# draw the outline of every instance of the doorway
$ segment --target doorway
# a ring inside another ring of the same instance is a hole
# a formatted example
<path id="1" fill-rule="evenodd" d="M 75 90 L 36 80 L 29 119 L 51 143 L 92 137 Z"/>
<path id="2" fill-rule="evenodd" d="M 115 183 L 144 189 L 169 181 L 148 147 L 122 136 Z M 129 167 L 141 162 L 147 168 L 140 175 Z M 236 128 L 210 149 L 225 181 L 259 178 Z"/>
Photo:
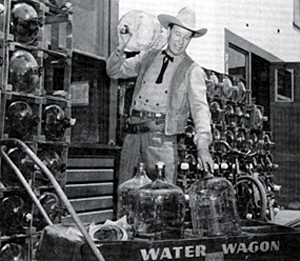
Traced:
<path id="1" fill-rule="evenodd" d="M 252 81 L 251 79 L 252 84 L 251 88 L 252 94 L 252 98 L 255 104 L 262 105 L 264 109 L 263 115 L 268 117 L 268 121 L 264 122 L 264 129 L 266 130 L 270 130 L 270 74 L 270 62 L 264 59 L 253 53 L 252 53 L 251 57 L 252 75 Z"/>

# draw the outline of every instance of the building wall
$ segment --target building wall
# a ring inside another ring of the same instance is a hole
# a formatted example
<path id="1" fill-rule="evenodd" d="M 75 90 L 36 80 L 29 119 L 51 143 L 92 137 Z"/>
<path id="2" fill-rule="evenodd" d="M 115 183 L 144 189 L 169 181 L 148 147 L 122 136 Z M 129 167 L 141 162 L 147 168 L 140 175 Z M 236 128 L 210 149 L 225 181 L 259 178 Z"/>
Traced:
<path id="1" fill-rule="evenodd" d="M 224 29 L 226 28 L 246 40 L 285 61 L 290 62 L 295 62 L 300 61 L 300 30 L 293 26 L 293 10 L 294 0 L 274 0 L 270 1 L 264 0 L 232 0 L 228 1 L 220 0 L 201 1 L 195 0 L 185 0 L 184 3 L 180 0 L 154 0 L 150 1 L 142 0 L 138 1 L 132 0 L 119 0 L 120 12 L 120 17 L 127 12 L 135 9 L 140 10 L 156 15 L 163 13 L 174 15 L 183 7 L 187 6 L 196 10 L 199 27 L 204 27 L 208 28 L 208 32 L 204 37 L 193 40 L 188 48 L 188 53 L 198 62 L 203 66 L 220 72 L 224 72 Z"/>
<path id="2" fill-rule="evenodd" d="M 91 91 L 90 96 L 89 105 L 84 108 L 77 108 L 78 111 L 85 112 L 77 116 L 76 130 L 79 135 L 76 142 L 91 142 L 94 138 L 98 143 L 105 144 L 114 144 L 116 139 L 117 109 L 117 81 L 108 79 L 105 69 L 105 60 L 117 44 L 117 25 L 119 18 L 119 0 L 88 0 L 84 1 L 78 0 L 70 0 L 73 6 L 74 15 L 73 16 L 73 50 L 75 54 L 72 59 L 76 59 L 76 63 L 77 68 L 73 68 L 73 81 L 88 81 L 91 85 L 89 90 Z M 95 131 L 98 131 L 98 137 L 95 136 Z M 95 129 L 98 122 L 98 130 Z M 90 116 L 85 118 L 85 114 Z M 75 105 L 73 109 L 75 113 Z M 91 114 L 90 110 L 94 110 Z"/>
<path id="3" fill-rule="evenodd" d="M 74 30 L 73 34 L 74 42 L 73 47 L 75 51 L 80 51 L 89 54 L 105 58 L 109 55 L 112 43 L 115 45 L 116 33 L 116 24 L 118 20 L 119 11 L 118 0 L 87 0 L 83 1 L 79 0 L 70 0 L 73 6 L 74 14 L 73 20 Z"/>
<path id="4" fill-rule="evenodd" d="M 275 63 L 271 65 L 270 72 L 270 82 L 272 86 L 271 97 L 271 117 L 270 121 L 274 141 L 275 139 L 274 158 L 274 162 L 279 165 L 279 169 L 275 173 L 276 183 L 282 185 L 281 191 L 277 198 L 281 204 L 282 202 L 289 207 L 291 203 L 295 202 L 297 207 L 300 200 L 299 190 L 300 182 L 300 166 L 299 168 L 300 154 L 299 152 L 300 144 L 299 134 L 300 124 L 300 63 Z M 275 86 L 276 82 L 275 77 L 275 69 L 293 70 L 294 74 L 294 102 L 275 102 Z"/>

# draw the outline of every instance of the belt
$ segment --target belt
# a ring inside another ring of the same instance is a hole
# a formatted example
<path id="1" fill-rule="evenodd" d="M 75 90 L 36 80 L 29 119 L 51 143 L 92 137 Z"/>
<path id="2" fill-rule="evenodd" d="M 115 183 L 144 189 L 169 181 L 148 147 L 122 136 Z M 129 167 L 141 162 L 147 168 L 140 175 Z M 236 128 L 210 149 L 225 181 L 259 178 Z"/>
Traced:
<path id="1" fill-rule="evenodd" d="M 159 131 L 163 132 L 165 127 L 165 121 L 163 120 L 159 120 L 155 121 L 150 121 L 142 123 L 136 124 L 127 124 L 124 131 L 127 133 L 134 134 L 142 133 Z"/>
<path id="2" fill-rule="evenodd" d="M 131 116 L 138 117 L 142 119 L 150 118 L 151 119 L 164 119 L 166 117 L 165 114 L 161 113 L 157 113 L 145 111 L 141 111 L 133 110 L 132 109 Z"/>

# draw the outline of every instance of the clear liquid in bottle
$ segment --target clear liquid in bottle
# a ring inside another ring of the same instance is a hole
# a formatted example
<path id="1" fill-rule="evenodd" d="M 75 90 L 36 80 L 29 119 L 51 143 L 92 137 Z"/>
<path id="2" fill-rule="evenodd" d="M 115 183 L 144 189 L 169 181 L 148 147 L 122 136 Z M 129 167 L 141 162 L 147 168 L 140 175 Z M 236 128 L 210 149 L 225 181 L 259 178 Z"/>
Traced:
<path id="1" fill-rule="evenodd" d="M 137 212 L 135 216 L 135 237 L 158 240 L 167 239 L 179 239 L 184 237 L 184 226 L 185 204 L 185 198 L 182 189 L 174 185 L 167 182 L 164 178 L 164 163 L 159 161 L 156 165 L 156 169 L 159 177 L 153 182 L 142 187 L 138 190 L 137 205 Z"/>
<path id="2" fill-rule="evenodd" d="M 143 163 L 138 163 L 135 176 L 131 179 L 121 184 L 118 189 L 118 199 L 117 218 L 119 219 L 123 217 L 125 214 L 127 217 L 127 223 L 131 226 L 133 226 L 134 220 L 135 211 L 136 203 L 136 193 L 139 188 L 151 182 L 151 179 L 147 176 L 146 171 L 146 165 Z"/>

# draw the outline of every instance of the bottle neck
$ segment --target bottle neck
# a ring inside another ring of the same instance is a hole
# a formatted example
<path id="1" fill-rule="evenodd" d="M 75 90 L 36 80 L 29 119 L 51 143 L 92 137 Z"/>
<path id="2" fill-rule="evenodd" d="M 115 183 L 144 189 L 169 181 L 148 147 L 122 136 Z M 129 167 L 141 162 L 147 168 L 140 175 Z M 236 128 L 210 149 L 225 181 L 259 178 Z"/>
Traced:
<path id="1" fill-rule="evenodd" d="M 157 179 L 164 180 L 165 180 L 165 165 L 161 163 L 157 163 L 156 168 L 157 175 Z"/>
<path id="2" fill-rule="evenodd" d="M 158 179 L 164 180 L 162 179 L 166 178 L 163 176 L 165 176 L 163 172 L 163 170 L 159 169 L 158 172 Z"/>
<path id="3" fill-rule="evenodd" d="M 137 167 L 137 169 L 136 173 L 135 178 L 139 178 L 143 176 L 146 176 L 145 165 L 141 163 L 141 165 L 140 163 Z"/>

